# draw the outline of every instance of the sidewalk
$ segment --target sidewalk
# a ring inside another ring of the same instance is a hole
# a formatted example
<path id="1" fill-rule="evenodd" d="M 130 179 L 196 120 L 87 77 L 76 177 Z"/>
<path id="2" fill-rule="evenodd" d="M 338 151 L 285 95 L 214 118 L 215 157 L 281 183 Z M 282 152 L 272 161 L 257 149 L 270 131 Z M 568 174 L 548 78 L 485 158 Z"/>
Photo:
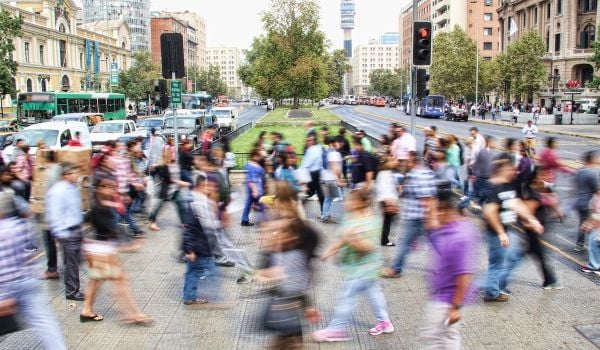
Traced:
<path id="1" fill-rule="evenodd" d="M 537 125 L 540 132 L 550 133 L 567 136 L 588 138 L 593 139 L 600 139 L 600 124 L 592 125 L 561 125 Z M 469 122 L 483 123 L 488 124 L 498 125 L 520 129 L 527 124 L 521 123 L 514 125 L 506 121 L 502 121 L 498 120 L 495 122 L 491 120 L 491 116 L 486 116 L 486 120 L 482 120 L 479 116 L 474 117 L 470 116 Z"/>
<path id="2" fill-rule="evenodd" d="M 184 265 L 176 263 L 174 257 L 181 238 L 173 206 L 169 203 L 158 220 L 163 230 L 159 232 L 149 232 L 146 245 L 140 252 L 121 255 L 132 281 L 134 293 L 143 310 L 155 319 L 155 324 L 149 327 L 124 326 L 118 323 L 116 305 L 110 296 L 112 286 L 110 282 L 100 289 L 95 311 L 105 316 L 105 321 L 81 324 L 78 317 L 82 303 L 64 300 L 63 284 L 58 281 L 41 281 L 40 286 L 58 317 L 70 349 L 237 349 L 252 350 L 267 349 L 270 335 L 261 330 L 260 318 L 265 306 L 265 299 L 257 298 L 258 284 L 238 285 L 234 282 L 241 272 L 236 268 L 222 269 L 224 276 L 222 295 L 234 306 L 228 310 L 192 310 L 181 303 Z M 584 333 L 599 334 L 598 306 L 600 302 L 598 280 L 590 280 L 553 257 L 549 261 L 566 288 L 561 291 L 544 291 L 541 287 L 541 276 L 531 260 L 526 260 L 511 285 L 513 293 L 509 302 L 504 304 L 486 305 L 479 301 L 463 309 L 464 323 L 462 327 L 463 349 L 596 349 L 594 345 L 578 332 L 577 327 Z M 353 342 L 319 345 L 310 341 L 309 334 L 332 319 L 336 294 L 342 282 L 338 265 L 332 262 L 314 264 L 316 271 L 314 285 L 309 296 L 324 315 L 320 325 L 305 328 L 306 349 L 418 349 L 420 345 L 418 334 L 424 316 L 423 309 L 427 298 L 426 275 L 428 260 L 428 244 L 422 239 L 408 259 L 404 278 L 382 281 L 392 321 L 396 329 L 395 334 L 372 337 L 366 332 L 375 322 L 366 299 L 360 299 L 352 328 Z M 252 262 L 257 261 L 256 254 L 258 249 L 256 229 L 236 225 L 229 230 L 232 241 L 241 249 L 247 250 Z M 37 349 L 41 346 L 29 329 L 0 338 L 0 349 Z M 318 202 L 306 202 L 309 217 L 322 232 L 322 249 L 337 235 L 337 225 L 327 225 L 316 222 Z M 238 223 L 244 195 L 236 194 L 232 204 L 234 223 Z M 343 202 L 334 202 L 334 215 L 341 216 Z M 395 252 L 395 248 L 384 248 L 385 257 L 388 262 Z M 484 248 L 482 244 L 481 273 L 487 265 Z M 43 271 L 44 257 L 38 261 L 37 272 Z M 395 241 L 400 227 L 396 225 L 393 230 Z"/>

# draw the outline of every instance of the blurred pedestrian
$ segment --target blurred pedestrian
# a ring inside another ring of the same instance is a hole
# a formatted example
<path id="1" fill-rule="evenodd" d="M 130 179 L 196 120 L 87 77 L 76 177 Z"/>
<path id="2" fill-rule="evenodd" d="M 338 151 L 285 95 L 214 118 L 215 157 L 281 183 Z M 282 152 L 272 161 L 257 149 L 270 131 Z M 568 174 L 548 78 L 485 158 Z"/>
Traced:
<path id="1" fill-rule="evenodd" d="M 0 215 L 0 262 L 0 313 L 5 323 L 8 317 L 13 317 L 19 316 L 30 328 L 41 342 L 42 347 L 49 350 L 63 350 L 67 349 L 59 324 L 39 283 L 33 276 L 30 262 L 32 257 L 25 249 L 27 242 L 30 238 L 27 231 L 23 231 L 23 227 L 15 218 L 5 217 L 7 213 L 16 209 L 13 204 L 14 194 L 3 192 L 0 195 L 1 200 Z"/>
<path id="2" fill-rule="evenodd" d="M 399 237 L 400 244 L 396 251 L 391 267 L 384 269 L 382 275 L 389 278 L 398 277 L 401 275 L 406 258 L 419 237 L 425 234 L 425 221 L 427 212 L 432 208 L 437 191 L 435 174 L 427 167 L 422 162 L 420 158 L 415 152 L 411 152 L 409 161 L 407 165 L 408 171 L 402 185 L 402 227 L 403 237 Z"/>
<path id="3" fill-rule="evenodd" d="M 338 129 L 338 135 L 335 136 L 336 141 L 340 144 L 339 151 L 343 158 L 342 168 L 342 172 L 345 182 L 348 183 L 348 161 L 350 157 L 351 147 L 350 142 L 346 136 L 346 128 L 342 127 Z"/>
<path id="4" fill-rule="evenodd" d="M 324 168 L 321 175 L 321 181 L 325 198 L 323 204 L 322 213 L 320 220 L 324 222 L 332 222 L 331 217 L 331 207 L 334 199 L 339 198 L 340 194 L 339 187 L 344 184 L 341 182 L 342 162 L 342 157 L 339 151 L 339 144 L 333 137 L 327 137 L 325 141 L 328 147 L 323 150 L 324 154 L 323 159 Z"/>
<path id="5" fill-rule="evenodd" d="M 351 154 L 351 173 L 352 189 L 360 188 L 364 188 L 368 190 L 372 188 L 375 177 L 375 170 L 378 165 L 374 157 L 369 153 L 365 151 L 362 143 L 360 137 L 353 137 L 353 148 Z"/>
<path id="6" fill-rule="evenodd" d="M 425 344 L 424 349 L 461 349 L 460 329 L 462 316 L 460 311 L 469 298 L 473 276 L 477 269 L 478 230 L 469 219 L 463 217 L 458 211 L 449 182 L 437 186 L 437 199 L 435 203 L 435 208 L 428 213 L 427 224 L 429 231 L 428 238 L 432 246 L 430 262 L 429 295 L 429 300 L 425 310 L 427 320 L 421 335 Z"/>
<path id="7" fill-rule="evenodd" d="M 407 171 L 406 168 L 409 158 L 410 152 L 416 152 L 417 150 L 416 139 L 411 134 L 407 132 L 405 126 L 398 126 L 394 129 L 396 130 L 397 138 L 393 142 L 391 146 L 391 152 L 396 158 L 399 162 L 399 169 L 401 173 L 405 173 Z"/>
<path id="8" fill-rule="evenodd" d="M 392 224 L 400 210 L 399 203 L 399 194 L 397 189 L 396 178 L 394 172 L 398 166 L 398 161 L 393 156 L 388 156 L 384 162 L 380 164 L 380 169 L 376 178 L 376 198 L 383 214 L 383 221 L 380 244 L 384 246 L 392 247 L 396 245 L 389 240 L 389 236 Z"/>
<path id="9" fill-rule="evenodd" d="M 116 181 L 109 179 L 101 179 L 96 185 L 96 190 L 90 217 L 95 232 L 94 239 L 85 240 L 83 248 L 84 255 L 88 265 L 88 275 L 89 279 L 86 288 L 83 308 L 80 314 L 80 322 L 96 322 L 101 321 L 105 318 L 93 311 L 97 292 L 103 281 L 109 280 L 115 282 L 116 292 L 114 297 L 125 310 L 120 310 L 123 314 L 121 318 L 122 323 L 146 325 L 153 322 L 151 318 L 142 313 L 133 296 L 130 281 L 118 256 L 119 249 L 118 208 L 125 206 L 119 199 Z"/>
<path id="10" fill-rule="evenodd" d="M 344 281 L 343 292 L 339 299 L 334 313 L 334 317 L 326 328 L 313 333 L 313 339 L 318 342 L 347 341 L 351 339 L 348 332 L 352 319 L 352 315 L 360 295 L 366 293 L 370 304 L 377 319 L 377 324 L 369 330 L 369 334 L 375 336 L 385 333 L 394 333 L 394 327 L 391 322 L 387 310 L 387 303 L 378 280 L 378 272 L 381 266 L 382 258 L 378 247 L 380 239 L 381 222 L 372 212 L 370 208 L 370 193 L 365 189 L 358 189 L 350 193 L 345 203 L 347 214 L 343 221 L 339 238 L 323 252 L 321 259 L 325 260 L 337 254 L 341 267 Z"/>
<path id="11" fill-rule="evenodd" d="M 137 199 L 139 192 L 144 190 L 144 186 L 143 179 L 139 178 L 135 170 L 131 155 L 134 151 L 136 145 L 136 141 L 129 141 L 127 145 L 122 142 L 118 142 L 116 148 L 111 157 L 114 172 L 113 174 L 117 184 L 117 189 L 124 206 L 119 209 L 119 220 L 127 224 L 134 237 L 141 237 L 144 233 L 137 223 L 133 215 L 132 206 L 133 200 Z"/>
<path id="12" fill-rule="evenodd" d="M 576 202 L 575 204 L 579 217 L 579 228 L 575 250 L 578 251 L 582 251 L 585 243 L 585 233 L 581 228 L 584 222 L 588 220 L 592 212 L 590 205 L 591 200 L 595 194 L 600 192 L 599 170 L 600 158 L 596 151 L 589 151 L 584 153 L 582 158 L 584 165 L 582 168 L 578 169 L 575 175 Z"/>
<path id="13" fill-rule="evenodd" d="M 59 241 L 63 249 L 63 257 L 64 265 L 63 272 L 64 278 L 66 299 L 78 301 L 83 301 L 84 297 L 80 285 L 79 268 L 83 235 L 82 227 L 83 219 L 81 194 L 77 184 L 79 172 L 76 166 L 70 163 L 63 163 L 61 166 L 62 179 L 54 184 L 48 191 L 45 198 L 45 205 L 46 221 L 54 238 Z"/>
<path id="14" fill-rule="evenodd" d="M 593 273 L 598 276 L 600 276 L 600 194 L 597 191 L 590 202 L 590 208 L 591 212 L 589 217 L 581 226 L 581 230 L 588 234 L 589 234 L 588 241 L 588 261 L 586 265 L 581 268 L 582 272 L 587 273 Z"/>
<path id="15" fill-rule="evenodd" d="M 250 222 L 250 211 L 253 206 L 257 206 L 262 214 L 264 209 L 263 204 L 259 203 L 259 199 L 264 195 L 265 184 L 264 183 L 265 169 L 258 163 L 261 161 L 262 157 L 259 149 L 255 148 L 250 152 L 250 159 L 246 167 L 246 181 L 245 181 L 247 196 L 241 219 L 241 226 L 254 226 L 254 222 Z"/>
<path id="16" fill-rule="evenodd" d="M 320 206 L 320 217 L 322 214 L 324 199 L 324 194 L 321 187 L 321 173 L 324 167 L 323 147 L 317 143 L 316 137 L 309 136 L 306 140 L 307 149 L 301 163 L 300 168 L 310 173 L 311 181 L 307 183 L 308 190 L 307 195 L 309 198 L 316 194 L 318 198 Z"/>
<path id="17" fill-rule="evenodd" d="M 501 280 L 505 267 L 505 262 L 510 242 L 516 237 L 509 238 L 515 234 L 513 226 L 520 217 L 524 223 L 529 226 L 533 232 L 542 233 L 544 228 L 540 223 L 530 212 L 517 196 L 515 180 L 517 175 L 517 169 L 508 155 L 503 154 L 494 161 L 492 172 L 493 176 L 490 180 L 490 187 L 483 210 L 484 217 L 486 224 L 486 238 L 488 246 L 488 269 L 483 288 L 483 301 L 488 302 L 508 302 L 508 293 L 501 291 Z"/>

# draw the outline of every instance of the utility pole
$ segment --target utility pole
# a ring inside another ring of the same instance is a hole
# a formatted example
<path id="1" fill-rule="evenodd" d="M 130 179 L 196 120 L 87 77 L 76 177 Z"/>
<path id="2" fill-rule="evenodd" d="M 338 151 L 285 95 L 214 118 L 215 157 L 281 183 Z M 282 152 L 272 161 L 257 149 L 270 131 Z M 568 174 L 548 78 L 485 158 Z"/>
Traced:
<path id="1" fill-rule="evenodd" d="M 411 81 L 410 102 L 411 124 L 411 134 L 414 136 L 416 133 L 416 105 L 415 101 L 416 93 L 416 68 L 413 61 L 411 64 L 410 74 L 411 76 L 410 83 Z M 414 28 L 415 24 L 414 24 L 417 19 L 418 9 L 418 0 L 413 0 L 412 17 L 413 21 L 413 27 L 412 31 L 414 37 Z M 414 53 L 412 51 L 411 55 L 414 57 Z M 412 47 L 412 50 L 416 49 Z M 413 38 L 414 43 L 415 38 Z"/>

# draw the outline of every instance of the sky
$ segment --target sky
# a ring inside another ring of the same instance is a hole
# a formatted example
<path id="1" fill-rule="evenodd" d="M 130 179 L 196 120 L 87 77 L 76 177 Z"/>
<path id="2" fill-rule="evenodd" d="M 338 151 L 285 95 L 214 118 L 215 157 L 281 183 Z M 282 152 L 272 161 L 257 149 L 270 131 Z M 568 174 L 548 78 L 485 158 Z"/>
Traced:
<path id="1" fill-rule="evenodd" d="M 231 46 L 248 50 L 254 37 L 260 35 L 263 31 L 262 24 L 260 20 L 260 13 L 268 8 L 270 1 L 266 0 L 151 0 L 151 11 L 182 11 L 187 10 L 196 12 L 205 19 L 207 26 L 207 46 Z M 371 37 L 377 39 L 384 32 L 397 32 L 399 28 L 398 18 L 400 9 L 411 0 L 355 0 L 356 7 L 355 28 L 353 32 L 353 45 L 366 44 Z M 318 0 L 321 7 L 321 26 L 333 48 L 342 48 L 343 33 L 340 27 L 339 0 Z"/>

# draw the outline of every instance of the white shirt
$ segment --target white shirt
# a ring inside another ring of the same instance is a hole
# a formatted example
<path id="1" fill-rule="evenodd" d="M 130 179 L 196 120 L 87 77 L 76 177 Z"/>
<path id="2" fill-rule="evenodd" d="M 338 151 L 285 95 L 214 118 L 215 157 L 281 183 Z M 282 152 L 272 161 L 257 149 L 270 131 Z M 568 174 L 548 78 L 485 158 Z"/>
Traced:
<path id="1" fill-rule="evenodd" d="M 532 124 L 531 126 L 527 125 L 524 126 L 522 130 L 522 134 L 524 134 L 526 138 L 536 138 L 536 134 L 538 133 L 538 129 L 537 126 Z"/>
<path id="2" fill-rule="evenodd" d="M 401 160 L 408 160 L 410 152 L 416 152 L 416 139 L 409 133 L 405 132 L 403 135 L 395 140 L 394 141 L 391 146 L 391 150 L 396 159 Z"/>
<path id="3" fill-rule="evenodd" d="M 376 188 L 376 200 L 379 202 L 386 200 L 398 200 L 399 196 L 396 186 L 396 179 L 394 175 L 391 170 L 383 170 L 377 173 L 375 188 Z"/>
<path id="4" fill-rule="evenodd" d="M 519 109 L 518 108 L 514 108 L 513 111 L 513 116 L 517 116 L 518 117 L 520 113 Z"/>
<path id="5" fill-rule="evenodd" d="M 322 181 L 336 181 L 337 177 L 335 173 L 336 170 L 341 169 L 342 159 L 341 154 L 337 151 L 330 149 L 327 155 L 327 169 L 323 169 L 321 176 Z"/>
<path id="6" fill-rule="evenodd" d="M 473 143 L 472 157 L 473 161 L 477 156 L 480 150 L 485 149 L 486 147 L 486 143 L 485 139 L 481 134 L 477 134 Z"/>

